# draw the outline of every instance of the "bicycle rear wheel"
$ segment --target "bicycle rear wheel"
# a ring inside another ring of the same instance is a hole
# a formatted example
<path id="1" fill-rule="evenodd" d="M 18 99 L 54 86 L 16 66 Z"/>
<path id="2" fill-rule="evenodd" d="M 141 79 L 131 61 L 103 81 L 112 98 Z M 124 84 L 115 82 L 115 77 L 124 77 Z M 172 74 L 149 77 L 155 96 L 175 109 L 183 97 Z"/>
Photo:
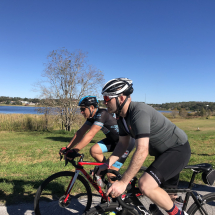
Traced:
<path id="1" fill-rule="evenodd" d="M 56 215 L 60 214 L 61 215 L 82 214 L 86 210 L 90 208 L 92 201 L 92 194 L 91 189 L 89 185 L 83 176 L 79 175 L 78 176 L 70 193 L 70 195 L 66 203 L 62 202 L 65 198 L 65 193 L 68 186 L 71 180 L 75 173 L 67 171 L 63 171 L 52 175 L 45 180 L 38 189 L 35 196 L 34 205 L 35 215 Z"/>
<path id="2" fill-rule="evenodd" d="M 207 213 L 207 215 L 215 215 L 215 193 L 211 193 L 206 195 L 205 195 L 202 197 L 203 201 L 203 205 L 202 205 L 204 209 Z M 195 203 L 194 202 L 188 210 L 187 213 L 190 215 L 201 215 L 206 213 L 202 212 L 201 214 L 200 207 Z"/>
<path id="3" fill-rule="evenodd" d="M 116 215 L 119 214 L 121 214 L 122 211 L 121 210 L 118 203 L 112 202 L 111 202 L 108 208 L 107 203 L 105 203 L 98 205 L 93 208 L 92 208 L 88 211 L 82 214 L 85 215 L 103 215 L 107 214 L 111 212 L 115 212 Z M 138 213 L 135 209 L 133 210 L 128 210 L 126 214 L 127 215 L 138 215 Z"/>

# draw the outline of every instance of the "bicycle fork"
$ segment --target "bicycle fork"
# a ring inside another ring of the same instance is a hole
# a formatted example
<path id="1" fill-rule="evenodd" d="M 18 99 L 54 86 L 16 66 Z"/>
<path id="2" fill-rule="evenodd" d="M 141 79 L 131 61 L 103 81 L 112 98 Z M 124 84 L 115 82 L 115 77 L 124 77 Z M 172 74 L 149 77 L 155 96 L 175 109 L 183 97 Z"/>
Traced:
<path id="1" fill-rule="evenodd" d="M 65 200 L 64 198 L 63 202 L 66 203 L 68 199 L 73 186 L 80 172 L 80 170 L 76 170 L 75 173 L 74 177 L 72 178 L 65 193 Z"/>

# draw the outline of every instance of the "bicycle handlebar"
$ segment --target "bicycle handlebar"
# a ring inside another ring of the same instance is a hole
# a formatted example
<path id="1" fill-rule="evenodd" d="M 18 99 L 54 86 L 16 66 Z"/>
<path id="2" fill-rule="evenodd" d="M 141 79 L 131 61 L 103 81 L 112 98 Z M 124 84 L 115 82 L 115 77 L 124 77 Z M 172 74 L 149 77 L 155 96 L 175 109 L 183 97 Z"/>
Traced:
<path id="1" fill-rule="evenodd" d="M 129 210 L 133 210 L 135 207 L 136 206 L 128 205 L 123 201 L 121 197 L 123 195 L 121 195 L 116 198 L 119 203 L 122 207 L 127 209 Z M 122 177 L 116 170 L 108 169 L 103 171 L 106 175 L 106 173 L 111 173 L 115 175 L 116 175 L 116 176 L 118 179 L 119 181 Z M 130 185 L 129 187 L 130 183 L 126 188 L 126 190 L 130 189 Z M 111 185 L 109 182 L 108 186 L 108 190 L 109 189 Z"/>
<path id="2" fill-rule="evenodd" d="M 75 156 L 72 160 L 69 160 L 66 156 L 65 159 L 65 167 L 68 163 L 68 162 L 72 163 L 73 166 L 80 169 L 84 169 L 82 168 L 84 167 L 76 165 L 76 162 L 74 160 Z M 84 154 L 80 154 L 78 152 L 76 157 L 81 157 L 82 160 L 84 156 Z M 61 161 L 63 157 L 61 154 L 60 157 L 60 161 Z"/>

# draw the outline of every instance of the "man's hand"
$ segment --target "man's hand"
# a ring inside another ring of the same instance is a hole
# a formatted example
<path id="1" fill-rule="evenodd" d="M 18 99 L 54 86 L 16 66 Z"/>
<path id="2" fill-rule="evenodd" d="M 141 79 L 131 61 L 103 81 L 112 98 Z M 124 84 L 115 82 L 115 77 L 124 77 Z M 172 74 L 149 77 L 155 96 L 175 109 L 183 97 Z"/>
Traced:
<path id="1" fill-rule="evenodd" d="M 70 160 L 72 160 L 76 157 L 77 157 L 78 154 L 77 153 L 73 148 L 72 150 L 68 150 L 65 155 L 66 158 Z"/>
<path id="2" fill-rule="evenodd" d="M 113 198 L 120 196 L 126 189 L 127 185 L 123 182 L 121 181 L 118 181 L 114 182 L 110 188 L 108 190 L 106 194 L 108 196 L 110 193 Z"/>
<path id="3" fill-rule="evenodd" d="M 65 154 L 69 149 L 70 151 L 70 149 L 66 147 L 62 147 L 59 152 L 60 155 Z"/>
<path id="4" fill-rule="evenodd" d="M 96 174 L 96 175 L 100 176 L 100 172 L 105 170 L 109 168 L 110 167 L 106 164 L 102 164 L 104 165 L 100 165 L 98 170 Z"/>

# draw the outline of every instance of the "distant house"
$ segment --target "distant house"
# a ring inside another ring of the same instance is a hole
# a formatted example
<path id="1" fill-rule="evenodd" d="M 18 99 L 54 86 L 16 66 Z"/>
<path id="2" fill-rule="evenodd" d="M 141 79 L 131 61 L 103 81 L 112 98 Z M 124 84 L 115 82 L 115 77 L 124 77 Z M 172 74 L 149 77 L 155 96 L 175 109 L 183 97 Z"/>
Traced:
<path id="1" fill-rule="evenodd" d="M 25 105 L 30 103 L 27 101 L 21 101 L 22 105 Z"/>
<path id="2" fill-rule="evenodd" d="M 37 104 L 30 102 L 29 105 L 34 106 Z"/>

